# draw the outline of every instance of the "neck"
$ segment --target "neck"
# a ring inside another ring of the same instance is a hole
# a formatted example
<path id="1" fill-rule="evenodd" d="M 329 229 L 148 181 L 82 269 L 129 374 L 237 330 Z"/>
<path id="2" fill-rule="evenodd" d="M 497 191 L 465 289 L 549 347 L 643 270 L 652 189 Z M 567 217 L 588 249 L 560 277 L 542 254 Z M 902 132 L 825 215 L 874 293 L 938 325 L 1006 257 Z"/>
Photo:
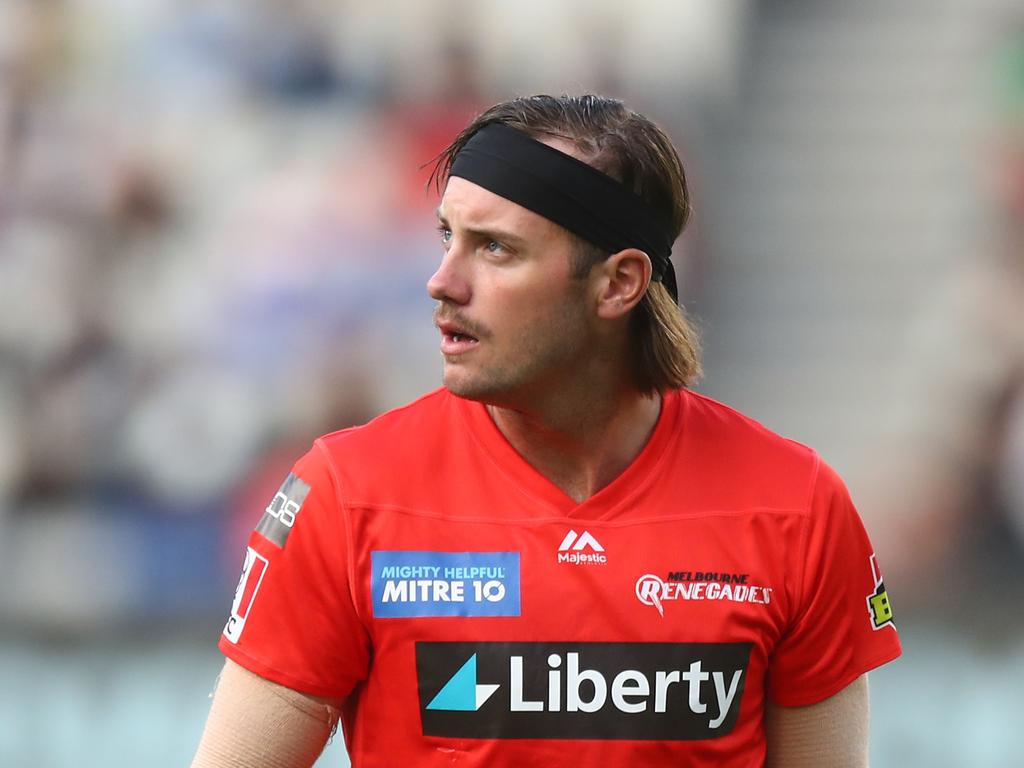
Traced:
<path id="1" fill-rule="evenodd" d="M 587 397 L 568 397 L 558 403 L 547 402 L 544 406 L 525 409 L 494 405 L 487 406 L 493 421 L 509 442 L 526 461 L 577 502 L 582 502 L 609 484 L 625 470 L 641 451 L 652 434 L 660 413 L 662 399 L 657 395 L 645 395 L 633 389 L 598 395 L 592 389 Z"/>

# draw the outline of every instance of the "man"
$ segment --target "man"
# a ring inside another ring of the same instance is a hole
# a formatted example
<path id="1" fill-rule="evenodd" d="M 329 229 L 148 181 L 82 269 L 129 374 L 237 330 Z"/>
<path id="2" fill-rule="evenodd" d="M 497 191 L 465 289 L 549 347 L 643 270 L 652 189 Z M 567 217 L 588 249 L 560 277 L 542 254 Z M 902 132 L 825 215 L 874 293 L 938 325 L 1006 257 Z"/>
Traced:
<path id="1" fill-rule="evenodd" d="M 842 483 L 812 450 L 779 437 L 734 411 L 686 389 L 699 370 L 694 334 L 676 305 L 670 250 L 690 210 L 682 167 L 669 139 L 649 121 L 607 98 L 540 96 L 499 104 L 475 120 L 442 155 L 436 175 L 445 190 L 438 211 L 443 257 L 427 287 L 437 306 L 445 387 L 362 427 L 325 436 L 299 462 L 255 528 L 221 647 L 228 657 L 195 765 L 300 766 L 315 760 L 339 715 L 354 765 L 866 766 L 867 671 L 900 654 L 886 594 L 866 536 Z"/>

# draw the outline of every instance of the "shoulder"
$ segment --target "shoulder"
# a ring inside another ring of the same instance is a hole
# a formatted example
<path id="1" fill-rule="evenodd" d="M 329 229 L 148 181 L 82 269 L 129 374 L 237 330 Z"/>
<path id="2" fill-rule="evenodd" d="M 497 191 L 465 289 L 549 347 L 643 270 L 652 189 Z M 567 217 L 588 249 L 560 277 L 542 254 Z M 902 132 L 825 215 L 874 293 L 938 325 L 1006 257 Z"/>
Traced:
<path id="1" fill-rule="evenodd" d="M 816 451 L 807 445 L 779 434 L 753 418 L 721 402 L 702 394 L 690 391 L 680 393 L 685 400 L 683 429 L 699 440 L 705 449 L 726 450 L 740 458 L 756 457 L 760 461 L 769 461 L 802 466 L 813 471 L 820 460 Z"/>
<path id="2" fill-rule="evenodd" d="M 455 427 L 460 416 L 458 400 L 445 389 L 441 388 L 426 394 L 408 404 L 383 413 L 365 424 L 328 433 L 317 439 L 316 444 L 331 460 L 349 465 L 371 459 L 378 462 L 384 455 L 397 459 L 407 454 L 421 455 L 429 442 L 436 440 Z"/>
<path id="3" fill-rule="evenodd" d="M 316 453 L 319 461 L 326 464 L 338 487 L 347 499 L 375 497 L 382 502 L 387 499 L 398 502 L 392 495 L 399 486 L 424 486 L 442 454 L 449 454 L 466 440 L 467 426 L 465 416 L 466 403 L 442 388 L 429 393 L 406 405 L 384 413 L 366 424 L 326 434 L 316 440 L 311 453 Z"/>
<path id="4" fill-rule="evenodd" d="M 816 450 L 807 445 L 780 435 L 746 414 L 705 395 L 688 390 L 679 392 L 682 401 L 680 430 L 682 435 L 680 458 L 698 468 L 704 485 L 711 490 L 729 490 L 728 496 L 743 505 L 807 509 L 824 464 Z"/>

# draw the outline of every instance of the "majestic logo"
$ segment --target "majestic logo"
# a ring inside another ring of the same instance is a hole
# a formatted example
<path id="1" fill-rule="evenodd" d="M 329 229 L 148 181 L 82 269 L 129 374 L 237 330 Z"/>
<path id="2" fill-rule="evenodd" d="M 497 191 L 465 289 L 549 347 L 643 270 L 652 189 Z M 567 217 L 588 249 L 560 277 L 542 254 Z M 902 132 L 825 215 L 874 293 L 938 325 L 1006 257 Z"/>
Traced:
<path id="1" fill-rule="evenodd" d="M 882 578 L 880 570 L 877 564 L 876 557 L 873 553 L 870 557 L 870 564 L 875 588 L 873 592 L 866 597 L 869 616 L 874 630 L 878 630 L 888 625 L 893 625 L 893 611 Z"/>
<path id="2" fill-rule="evenodd" d="M 484 616 L 520 616 L 520 552 L 454 552 L 381 550 L 371 552 L 371 588 L 373 613 L 376 618 L 436 617 L 449 616 L 479 617 Z"/>
<path id="3" fill-rule="evenodd" d="M 767 605 L 771 602 L 772 588 L 748 584 L 748 574 L 710 573 L 682 571 L 669 573 L 666 581 L 653 574 L 644 574 L 637 579 L 634 589 L 635 595 L 642 604 L 654 607 L 664 617 L 664 603 L 672 601 L 726 601 Z"/>
<path id="4" fill-rule="evenodd" d="M 235 593 L 231 610 L 231 614 L 222 633 L 232 642 L 237 643 L 242 632 L 253 603 L 269 564 L 267 560 L 249 546 L 246 551 L 241 574 Z"/>
<path id="5" fill-rule="evenodd" d="M 283 547 L 310 490 L 310 486 L 292 472 L 287 477 L 281 487 L 267 507 L 256 528 L 256 532 L 279 547 Z"/>
<path id="6" fill-rule="evenodd" d="M 569 563 L 578 565 L 593 564 L 603 564 L 607 562 L 607 557 L 604 553 L 604 548 L 589 532 L 585 531 L 581 534 L 577 534 L 575 530 L 569 530 L 559 546 L 557 559 L 559 563 Z"/>
<path id="7" fill-rule="evenodd" d="M 423 735 L 468 738 L 687 740 L 718 738 L 732 732 L 739 714 L 752 643 L 534 643 L 512 642 L 416 642 L 416 662 Z"/>

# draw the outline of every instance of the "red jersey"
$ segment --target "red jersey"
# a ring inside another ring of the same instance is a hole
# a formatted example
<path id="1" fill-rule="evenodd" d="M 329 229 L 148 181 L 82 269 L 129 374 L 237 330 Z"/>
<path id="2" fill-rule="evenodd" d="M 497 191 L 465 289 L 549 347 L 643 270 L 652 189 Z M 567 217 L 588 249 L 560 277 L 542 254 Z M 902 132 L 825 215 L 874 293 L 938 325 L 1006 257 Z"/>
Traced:
<path id="1" fill-rule="evenodd" d="M 657 426 L 643 451 L 614 482 L 579 504 L 524 461 L 497 429 L 484 406 L 440 390 L 358 428 L 323 436 L 297 464 L 253 532 L 221 648 L 228 658 L 270 680 L 309 694 L 347 697 L 342 724 L 354 767 L 406 765 L 524 766 L 761 766 L 766 755 L 762 713 L 767 700 L 791 707 L 819 702 L 901 652 L 888 599 L 863 526 L 839 477 L 810 450 L 697 393 L 676 390 L 665 395 Z"/>

